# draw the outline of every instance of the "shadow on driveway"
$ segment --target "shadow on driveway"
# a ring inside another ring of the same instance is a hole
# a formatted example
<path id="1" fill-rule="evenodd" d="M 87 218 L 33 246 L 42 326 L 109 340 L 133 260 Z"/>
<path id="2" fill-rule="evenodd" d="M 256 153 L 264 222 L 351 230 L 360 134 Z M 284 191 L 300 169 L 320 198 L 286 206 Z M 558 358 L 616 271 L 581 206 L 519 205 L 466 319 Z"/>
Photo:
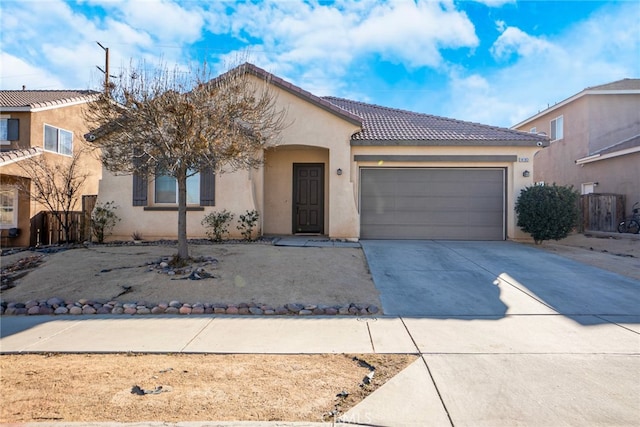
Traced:
<path id="1" fill-rule="evenodd" d="M 625 316 L 627 323 L 640 323 L 640 282 L 633 279 L 567 259 L 529 246 L 513 242 L 421 241 L 365 240 L 361 242 L 374 282 L 380 293 L 385 315 L 472 319 L 500 318 L 512 314 L 562 314 L 581 323 L 609 323 L 606 319 L 591 316 Z"/>

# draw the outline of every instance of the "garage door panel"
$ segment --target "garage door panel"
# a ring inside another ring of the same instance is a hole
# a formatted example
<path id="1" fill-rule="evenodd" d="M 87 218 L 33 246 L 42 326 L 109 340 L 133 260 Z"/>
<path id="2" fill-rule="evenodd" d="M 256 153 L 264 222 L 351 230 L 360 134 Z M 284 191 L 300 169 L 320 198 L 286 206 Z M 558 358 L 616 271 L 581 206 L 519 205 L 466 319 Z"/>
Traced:
<path id="1" fill-rule="evenodd" d="M 451 239 L 478 240 L 504 240 L 504 204 L 505 182 L 504 169 L 464 169 L 390 168 L 378 169 L 361 169 L 361 238 Z"/>
<path id="2" fill-rule="evenodd" d="M 366 223 L 371 225 L 398 226 L 459 226 L 460 223 L 464 223 L 469 218 L 467 214 L 463 213 L 457 213 L 449 214 L 445 212 L 433 213 L 426 217 L 423 212 L 415 212 L 411 213 L 403 212 L 386 212 L 386 213 L 373 216 L 365 219 Z"/>

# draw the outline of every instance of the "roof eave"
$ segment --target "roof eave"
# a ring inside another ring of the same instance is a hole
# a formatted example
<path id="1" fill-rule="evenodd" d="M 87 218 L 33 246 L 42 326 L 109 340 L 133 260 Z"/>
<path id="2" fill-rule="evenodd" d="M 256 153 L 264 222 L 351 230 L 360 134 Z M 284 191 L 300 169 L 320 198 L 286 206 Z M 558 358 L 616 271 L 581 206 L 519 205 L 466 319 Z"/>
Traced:
<path id="1" fill-rule="evenodd" d="M 581 158 L 576 160 L 575 163 L 578 165 L 614 158 L 631 154 L 636 153 L 640 153 L 640 146 L 634 147 L 604 154 L 597 154 Z"/>
<path id="2" fill-rule="evenodd" d="M 412 140 L 392 140 L 370 139 L 352 139 L 350 142 L 351 146 L 383 146 L 387 147 L 402 146 L 414 147 L 417 146 L 440 146 L 463 147 L 474 147 L 478 146 L 482 147 L 497 146 L 502 147 L 507 146 L 526 147 L 541 148 L 548 145 L 548 141 L 542 140 L 523 141 L 509 140 L 475 140 L 471 139 L 457 140 L 430 139 Z"/>
<path id="3" fill-rule="evenodd" d="M 585 89 L 580 92 L 546 109 L 541 111 L 534 115 L 514 125 L 509 128 L 515 130 L 552 112 L 587 95 L 634 95 L 640 94 L 640 90 L 629 89 L 625 90 L 609 90 Z"/>
<path id="4" fill-rule="evenodd" d="M 361 127 L 363 123 L 362 118 L 338 107 L 323 99 L 279 77 L 274 75 L 259 67 L 247 62 L 241 66 L 254 76 L 262 78 L 273 84 L 279 88 L 288 92 L 332 114 L 337 115 L 351 123 Z"/>
<path id="5" fill-rule="evenodd" d="M 15 163 L 40 155 L 44 152 L 41 148 L 37 147 L 32 147 L 32 148 L 20 150 L 13 150 L 21 152 L 15 154 L 17 155 L 5 160 L 0 160 L 0 166 L 6 166 Z M 12 152 L 4 152 L 7 154 Z"/>

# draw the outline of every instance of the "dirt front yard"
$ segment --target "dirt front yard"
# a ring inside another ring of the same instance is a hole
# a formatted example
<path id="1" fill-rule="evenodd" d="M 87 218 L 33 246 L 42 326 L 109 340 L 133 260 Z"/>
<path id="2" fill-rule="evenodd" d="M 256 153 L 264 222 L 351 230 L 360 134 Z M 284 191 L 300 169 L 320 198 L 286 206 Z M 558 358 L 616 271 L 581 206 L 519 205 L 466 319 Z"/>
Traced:
<path id="1" fill-rule="evenodd" d="M 545 241 L 538 247 L 564 257 L 619 274 L 636 279 L 640 281 L 640 235 L 631 235 L 596 233 L 586 233 L 584 234 L 573 234 L 566 238 L 558 241 Z"/>
<path id="2" fill-rule="evenodd" d="M 86 422 L 97 421 L 136 422 L 149 421 L 168 422 L 191 421 L 289 421 L 330 422 L 356 404 L 415 360 L 416 355 L 201 355 L 173 354 L 169 355 L 103 354 L 79 355 L 46 354 L 42 355 L 0 355 L 0 376 L 1 382 L 0 423 L 39 422 Z"/>
<path id="3" fill-rule="evenodd" d="M 24 302 L 55 297 L 70 301 L 88 300 L 166 302 L 174 300 L 189 303 L 262 303 L 276 306 L 291 303 L 337 305 L 356 303 L 380 305 L 379 296 L 371 278 L 362 249 L 353 248 L 282 247 L 259 243 L 247 244 L 212 244 L 190 245 L 190 255 L 201 261 L 193 263 L 192 268 L 201 268 L 202 280 L 189 280 L 189 270 L 176 269 L 174 274 L 167 274 L 168 270 L 160 267 L 160 261 L 168 262 L 176 252 L 175 245 L 130 245 L 118 246 L 96 245 L 43 255 L 40 264 L 15 282 L 15 286 L 2 292 L 2 300 L 7 301 Z M 1 257 L 3 268 L 24 258 L 41 254 L 27 251 Z"/>

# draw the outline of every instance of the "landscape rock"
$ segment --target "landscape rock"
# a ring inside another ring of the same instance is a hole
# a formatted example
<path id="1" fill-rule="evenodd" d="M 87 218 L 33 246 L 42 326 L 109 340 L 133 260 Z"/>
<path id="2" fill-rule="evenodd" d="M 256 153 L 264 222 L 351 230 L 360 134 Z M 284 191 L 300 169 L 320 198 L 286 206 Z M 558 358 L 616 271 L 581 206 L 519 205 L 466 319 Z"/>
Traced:
<path id="1" fill-rule="evenodd" d="M 163 302 L 155 304 L 146 301 L 130 302 L 107 301 L 106 299 L 98 300 L 81 299 L 77 301 L 65 301 L 57 297 L 47 299 L 37 300 L 30 300 L 25 303 L 0 301 L 0 315 L 6 316 L 15 315 L 62 315 L 67 314 L 76 315 L 107 314 L 150 315 L 170 314 L 195 315 L 199 314 L 234 315 L 299 315 L 303 316 L 316 315 L 352 315 L 363 316 L 380 313 L 379 307 L 375 305 L 357 304 L 353 303 L 345 306 L 331 306 L 320 304 L 309 304 L 291 303 L 276 307 L 261 303 L 247 302 L 236 304 L 205 303 L 199 302 L 191 303 L 182 303 L 176 300 L 167 303 Z"/>

